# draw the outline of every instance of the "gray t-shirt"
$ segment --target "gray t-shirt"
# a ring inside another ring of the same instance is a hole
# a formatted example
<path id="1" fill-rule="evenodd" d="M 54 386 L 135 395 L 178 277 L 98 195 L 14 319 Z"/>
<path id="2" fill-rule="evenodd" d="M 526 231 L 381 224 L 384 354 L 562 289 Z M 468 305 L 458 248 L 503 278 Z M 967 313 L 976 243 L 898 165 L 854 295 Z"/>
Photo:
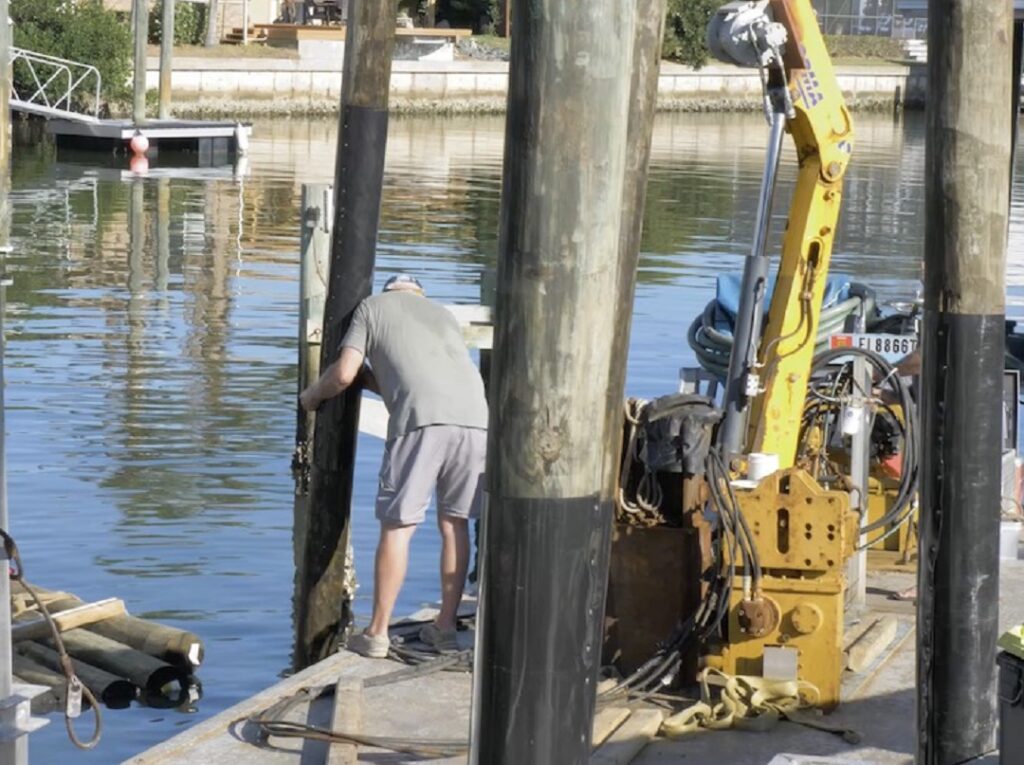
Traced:
<path id="1" fill-rule="evenodd" d="M 358 306 L 342 345 L 362 351 L 372 368 L 389 414 L 388 440 L 425 426 L 440 424 L 486 429 L 488 420 L 487 403 L 480 374 L 470 357 L 457 322 L 448 310 L 423 296 L 406 291 L 392 291 L 369 297 Z"/>

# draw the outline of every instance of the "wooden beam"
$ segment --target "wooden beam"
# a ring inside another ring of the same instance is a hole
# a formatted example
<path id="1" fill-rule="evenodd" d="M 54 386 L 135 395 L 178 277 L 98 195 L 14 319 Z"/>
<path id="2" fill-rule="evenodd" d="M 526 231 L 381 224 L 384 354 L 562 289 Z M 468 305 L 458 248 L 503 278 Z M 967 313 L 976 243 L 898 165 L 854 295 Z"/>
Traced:
<path id="1" fill-rule="evenodd" d="M 618 707 L 605 707 L 598 710 L 594 716 L 593 731 L 591 741 L 593 747 L 598 747 L 606 741 L 622 723 L 628 719 L 631 713 L 628 708 Z"/>
<path id="2" fill-rule="evenodd" d="M 354 734 L 360 733 L 362 727 L 363 683 L 361 679 L 343 677 L 338 680 L 335 690 L 331 730 Z M 358 746 L 353 743 L 331 743 L 325 761 L 326 765 L 358 765 Z"/>
<path id="3" fill-rule="evenodd" d="M 590 765 L 624 765 L 633 761 L 643 748 L 656 736 L 664 718 L 664 712 L 656 709 L 638 709 L 633 712 L 629 719 L 616 730 L 601 747 L 594 752 L 590 759 Z"/>
<path id="4" fill-rule="evenodd" d="M 52 618 L 59 631 L 63 632 L 79 627 L 85 626 L 111 618 L 126 615 L 126 609 L 123 600 L 116 598 L 108 598 L 54 614 Z M 50 636 L 51 630 L 45 619 L 41 617 L 33 620 L 15 624 L 12 628 L 12 641 L 43 639 Z"/>

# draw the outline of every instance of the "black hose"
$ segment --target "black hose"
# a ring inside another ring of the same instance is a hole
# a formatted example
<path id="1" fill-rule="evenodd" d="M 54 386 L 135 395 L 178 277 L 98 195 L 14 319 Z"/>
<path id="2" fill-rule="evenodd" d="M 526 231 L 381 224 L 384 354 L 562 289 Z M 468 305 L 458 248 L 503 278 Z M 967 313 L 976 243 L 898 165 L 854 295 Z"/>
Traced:
<path id="1" fill-rule="evenodd" d="M 904 442 L 901 458 L 901 474 L 896 498 L 891 508 L 880 518 L 862 527 L 861 535 L 891 526 L 896 529 L 911 517 L 913 510 L 913 499 L 917 489 L 918 464 L 917 421 L 916 405 L 909 387 L 898 374 L 894 366 L 876 352 L 859 348 L 837 348 L 818 354 L 812 364 L 812 371 L 820 371 L 836 360 L 854 355 L 861 356 L 880 374 L 882 383 L 891 387 L 897 395 L 903 414 L 902 422 L 896 418 Z M 826 410 L 829 403 L 834 407 L 836 403 L 822 400 Z M 864 547 L 878 543 L 877 539 L 866 543 Z M 889 536 L 893 529 L 889 529 L 880 539 Z"/>

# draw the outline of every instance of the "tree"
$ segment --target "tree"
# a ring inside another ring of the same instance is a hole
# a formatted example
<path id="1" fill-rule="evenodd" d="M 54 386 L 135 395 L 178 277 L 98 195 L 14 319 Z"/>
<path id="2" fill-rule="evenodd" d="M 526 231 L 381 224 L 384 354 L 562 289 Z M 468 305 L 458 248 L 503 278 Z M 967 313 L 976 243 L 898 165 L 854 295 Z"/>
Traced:
<path id="1" fill-rule="evenodd" d="M 721 0 L 668 0 L 665 33 L 663 48 L 663 58 L 676 61 L 698 68 L 707 63 L 708 53 L 706 42 L 706 31 L 709 20 L 721 4 Z"/>
<path id="2" fill-rule="evenodd" d="M 98 69 L 102 82 L 102 96 L 109 101 L 119 101 L 126 97 L 132 66 L 132 42 L 129 27 L 118 14 L 103 7 L 100 0 L 80 0 L 74 3 L 63 0 L 12 0 L 9 13 L 13 24 L 15 46 L 32 51 L 91 65 Z M 31 93 L 38 87 L 22 62 L 17 62 L 14 68 L 14 86 L 20 90 L 29 89 Z"/>

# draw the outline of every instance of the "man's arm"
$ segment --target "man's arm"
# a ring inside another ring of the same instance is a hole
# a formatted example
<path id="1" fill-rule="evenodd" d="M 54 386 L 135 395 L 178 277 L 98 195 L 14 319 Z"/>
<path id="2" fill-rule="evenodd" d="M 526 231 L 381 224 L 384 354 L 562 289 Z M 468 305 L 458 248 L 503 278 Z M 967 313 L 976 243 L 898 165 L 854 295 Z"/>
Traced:
<path id="1" fill-rule="evenodd" d="M 340 357 L 325 370 L 318 380 L 300 394 L 300 403 L 306 411 L 315 411 L 323 401 L 338 395 L 351 386 L 357 377 L 363 365 L 364 353 L 350 346 L 345 346 L 342 350 Z"/>

